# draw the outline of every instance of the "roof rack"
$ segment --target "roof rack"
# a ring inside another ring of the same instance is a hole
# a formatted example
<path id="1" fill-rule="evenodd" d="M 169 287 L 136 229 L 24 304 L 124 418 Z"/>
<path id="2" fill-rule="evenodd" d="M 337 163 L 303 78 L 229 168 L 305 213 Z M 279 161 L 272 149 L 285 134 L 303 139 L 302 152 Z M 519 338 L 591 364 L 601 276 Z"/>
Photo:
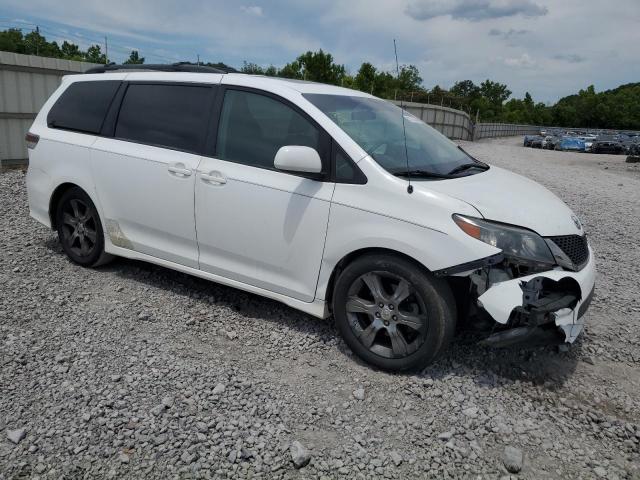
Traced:
<path id="1" fill-rule="evenodd" d="M 171 64 L 124 64 L 120 65 L 112 63 L 101 66 L 94 67 L 87 70 L 83 73 L 102 73 L 120 71 L 124 70 L 143 71 L 179 72 L 206 73 L 233 73 L 238 71 L 230 67 L 228 68 L 213 67 L 201 65 L 196 65 L 186 62 L 180 62 Z"/>

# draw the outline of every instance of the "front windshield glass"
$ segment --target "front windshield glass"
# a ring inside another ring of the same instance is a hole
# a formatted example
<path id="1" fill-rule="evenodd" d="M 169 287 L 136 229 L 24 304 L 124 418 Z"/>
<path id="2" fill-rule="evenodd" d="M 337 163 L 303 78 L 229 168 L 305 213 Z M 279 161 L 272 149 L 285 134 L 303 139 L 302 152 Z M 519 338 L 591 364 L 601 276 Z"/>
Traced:
<path id="1" fill-rule="evenodd" d="M 416 172 L 421 170 L 447 176 L 455 169 L 464 165 L 475 164 L 474 160 L 449 139 L 408 112 L 404 112 L 404 128 L 406 132 L 406 152 L 403 130 L 403 110 L 389 102 L 381 99 L 367 97 L 320 94 L 304 94 L 305 98 L 317 107 L 342 129 L 384 168 L 393 174 L 401 174 L 407 171 L 407 162 L 409 171 Z M 480 172 L 474 168 L 465 170 L 464 175 Z M 478 162 L 479 167 L 485 165 Z"/>

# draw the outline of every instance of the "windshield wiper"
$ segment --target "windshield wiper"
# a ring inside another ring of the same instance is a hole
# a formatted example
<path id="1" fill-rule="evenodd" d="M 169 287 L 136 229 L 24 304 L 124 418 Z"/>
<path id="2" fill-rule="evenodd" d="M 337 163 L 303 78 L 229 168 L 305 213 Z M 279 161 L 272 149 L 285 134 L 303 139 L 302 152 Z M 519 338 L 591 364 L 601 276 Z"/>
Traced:
<path id="1" fill-rule="evenodd" d="M 475 162 L 473 163 L 468 163 L 460 165 L 449 171 L 447 175 L 453 175 L 473 168 L 477 168 L 482 170 L 485 171 L 489 169 L 489 165 L 483 163 Z"/>
<path id="2" fill-rule="evenodd" d="M 450 174 L 443 174 L 426 170 L 418 169 L 414 170 L 405 170 L 394 172 L 390 172 L 395 176 L 421 177 L 422 178 L 440 178 L 445 179 L 456 178 Z"/>

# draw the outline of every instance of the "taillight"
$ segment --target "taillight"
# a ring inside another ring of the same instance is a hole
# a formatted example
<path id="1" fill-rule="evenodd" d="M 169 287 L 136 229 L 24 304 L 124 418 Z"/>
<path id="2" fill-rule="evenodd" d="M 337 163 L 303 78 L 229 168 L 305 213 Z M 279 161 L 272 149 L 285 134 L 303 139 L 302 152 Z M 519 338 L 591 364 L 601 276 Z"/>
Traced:
<path id="1" fill-rule="evenodd" d="M 28 132 L 25 137 L 26 144 L 29 149 L 34 149 L 36 146 L 39 140 L 39 135 L 34 134 L 30 132 Z"/>

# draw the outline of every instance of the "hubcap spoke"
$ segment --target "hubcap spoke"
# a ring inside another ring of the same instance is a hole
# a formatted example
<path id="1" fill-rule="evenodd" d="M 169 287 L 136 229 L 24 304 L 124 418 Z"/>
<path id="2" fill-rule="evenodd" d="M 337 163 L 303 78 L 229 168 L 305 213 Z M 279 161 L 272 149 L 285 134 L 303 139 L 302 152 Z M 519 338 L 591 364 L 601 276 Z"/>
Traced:
<path id="1" fill-rule="evenodd" d="M 381 327 L 379 320 L 374 320 L 370 325 L 360 332 L 359 337 L 360 342 L 367 348 L 371 348 L 375 340 L 377 334 Z"/>
<path id="2" fill-rule="evenodd" d="M 397 286 L 392 297 L 392 301 L 397 305 L 398 305 L 408 297 L 411 293 L 411 287 L 409 283 L 405 280 L 401 280 Z"/>
<path id="3" fill-rule="evenodd" d="M 406 341 L 403 335 L 398 329 L 394 328 L 390 328 L 388 331 L 391 342 L 392 348 L 393 353 L 397 356 L 406 356 L 408 353 L 408 346 Z"/>
<path id="4" fill-rule="evenodd" d="M 369 289 L 374 298 L 376 303 L 383 302 L 386 297 L 379 275 L 372 273 L 368 273 L 362 276 L 363 281 Z"/>
<path id="5" fill-rule="evenodd" d="M 90 252 L 90 248 L 89 244 L 87 240 L 84 236 L 79 236 L 80 242 L 80 251 L 81 255 L 86 255 Z"/>
<path id="6" fill-rule="evenodd" d="M 73 214 L 76 219 L 77 220 L 81 220 L 82 216 L 80 212 L 80 201 L 76 199 L 73 199 L 69 202 L 73 210 Z"/>
<path id="7" fill-rule="evenodd" d="M 85 235 L 91 242 L 95 244 L 96 240 L 96 234 L 95 230 L 90 229 L 85 226 Z"/>
<path id="8" fill-rule="evenodd" d="M 376 305 L 368 302 L 360 297 L 354 296 L 350 296 L 347 301 L 346 308 L 348 312 L 357 313 L 364 313 L 372 316 L 375 312 Z"/>
<path id="9" fill-rule="evenodd" d="M 78 240 L 79 236 L 78 232 L 74 230 L 69 237 L 68 241 L 70 246 L 73 246 L 76 240 L 77 238 Z"/>
<path id="10" fill-rule="evenodd" d="M 415 330 L 421 330 L 425 322 L 425 316 L 409 313 L 399 312 L 397 314 L 397 324 L 405 325 Z"/>
<path id="11" fill-rule="evenodd" d="M 63 215 L 63 223 L 68 225 L 72 227 L 76 226 L 78 222 L 77 218 L 66 212 L 64 212 Z"/>

